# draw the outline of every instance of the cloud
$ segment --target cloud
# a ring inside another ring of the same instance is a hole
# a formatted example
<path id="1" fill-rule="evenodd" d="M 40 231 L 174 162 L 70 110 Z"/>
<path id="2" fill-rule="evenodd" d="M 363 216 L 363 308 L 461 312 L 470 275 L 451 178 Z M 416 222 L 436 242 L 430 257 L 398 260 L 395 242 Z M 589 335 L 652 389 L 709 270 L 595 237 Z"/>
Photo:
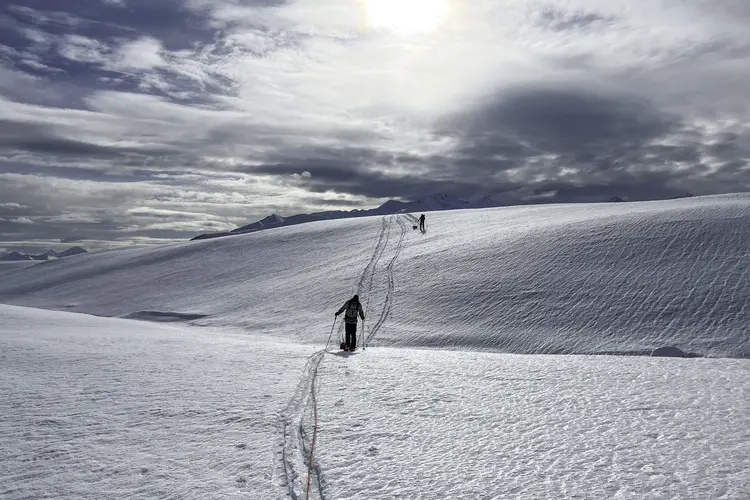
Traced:
<path id="1" fill-rule="evenodd" d="M 74 235 L 70 236 L 64 237 L 60 239 L 60 243 L 75 243 L 83 241 L 85 239 L 81 236 L 75 236 Z"/>
<path id="2" fill-rule="evenodd" d="M 0 203 L 0 209 L 9 210 L 15 210 L 24 208 L 24 205 L 22 205 L 18 203 Z"/>
<path id="3" fill-rule="evenodd" d="M 159 41 L 151 37 L 145 37 L 126 43 L 120 46 L 118 56 L 122 65 L 127 68 L 137 70 L 147 70 L 162 66 L 164 62 L 160 54 L 163 48 Z"/>
<path id="4" fill-rule="evenodd" d="M 58 51 L 66 59 L 76 62 L 94 64 L 104 64 L 109 60 L 112 49 L 109 45 L 99 42 L 98 40 L 79 35 L 66 35 Z"/>
<path id="5" fill-rule="evenodd" d="M 36 0 L 15 0 L 0 16 L 0 200 L 23 207 L 0 206 L 5 241 L 58 241 L 70 237 L 90 242 L 162 241 L 213 228 L 230 228 L 274 212 L 285 214 L 376 205 L 389 198 L 411 198 L 441 190 L 469 196 L 489 192 L 508 203 L 599 200 L 614 196 L 639 199 L 750 190 L 750 108 L 745 87 L 750 75 L 750 7 L 742 0 L 710 4 L 698 0 L 601 2 L 596 0 L 505 2 L 446 2 L 450 11 L 429 29 L 407 30 L 406 19 L 368 19 L 364 3 L 346 0 L 95 0 L 57 4 Z M 9 223 L 22 216 L 35 224 Z"/>
<path id="6" fill-rule="evenodd" d="M 581 150 L 602 149 L 610 150 L 618 144 L 637 145 L 656 137 L 662 136 L 675 126 L 665 114 L 654 108 L 653 103 L 623 96 L 601 94 L 594 89 L 588 88 L 577 89 L 555 88 L 534 88 L 529 86 L 507 92 L 505 97 L 498 103 L 497 108 L 489 106 L 480 114 L 490 121 L 479 124 L 482 129 L 489 127 L 510 130 L 522 141 L 544 151 L 574 153 Z"/>
<path id="7" fill-rule="evenodd" d="M 606 16 L 592 12 L 579 11 L 573 10 L 568 11 L 550 6 L 539 9 L 534 14 L 536 24 L 546 29 L 557 31 L 563 31 L 607 28 L 607 24 L 615 24 L 618 18 L 611 16 Z"/>

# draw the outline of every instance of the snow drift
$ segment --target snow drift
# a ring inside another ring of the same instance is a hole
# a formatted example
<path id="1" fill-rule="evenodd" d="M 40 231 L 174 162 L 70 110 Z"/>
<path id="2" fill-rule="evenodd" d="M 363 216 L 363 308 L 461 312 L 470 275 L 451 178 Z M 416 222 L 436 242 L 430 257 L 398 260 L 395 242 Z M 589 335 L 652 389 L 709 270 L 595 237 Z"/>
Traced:
<path id="1" fill-rule="evenodd" d="M 198 325 L 227 326 L 295 341 L 324 343 L 331 328 L 332 314 L 352 293 L 360 293 L 368 315 L 364 337 L 371 345 L 482 349 L 519 353 L 576 353 L 645 354 L 668 346 L 696 355 L 750 357 L 748 330 L 750 283 L 746 264 L 750 245 L 750 195 L 725 195 L 654 202 L 550 205 L 428 212 L 426 233 L 412 230 L 414 215 L 401 214 L 317 222 L 235 236 L 154 247 L 124 249 L 73 256 L 3 273 L 0 283 L 0 302 L 113 316 L 183 319 Z"/>

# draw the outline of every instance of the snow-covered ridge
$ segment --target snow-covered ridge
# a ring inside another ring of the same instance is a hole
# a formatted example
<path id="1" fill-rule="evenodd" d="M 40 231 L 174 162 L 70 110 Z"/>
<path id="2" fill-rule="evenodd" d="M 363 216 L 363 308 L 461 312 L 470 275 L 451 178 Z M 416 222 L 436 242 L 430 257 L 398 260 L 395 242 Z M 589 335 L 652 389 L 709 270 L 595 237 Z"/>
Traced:
<path id="1" fill-rule="evenodd" d="M 446 210 L 486 208 L 499 207 L 509 205 L 500 198 L 489 193 L 483 195 L 466 198 L 459 197 L 440 192 L 435 194 L 424 196 L 412 201 L 406 202 L 395 200 L 389 200 L 378 207 L 372 209 L 344 211 L 329 211 L 301 214 L 285 217 L 276 214 L 272 214 L 258 221 L 248 224 L 227 232 L 219 232 L 205 233 L 192 238 L 194 240 L 205 239 L 242 234 L 280 227 L 318 221 L 402 213 L 428 212 Z M 616 196 L 608 199 L 609 202 L 626 202 L 621 198 Z M 693 197 L 689 192 L 676 198 Z M 517 200 L 514 204 L 519 204 Z"/>
<path id="2" fill-rule="evenodd" d="M 377 208 L 362 210 L 317 212 L 308 214 L 299 214 L 287 217 L 283 217 L 276 214 L 270 215 L 259 221 L 248 224 L 228 232 L 207 233 L 196 236 L 193 240 L 206 239 L 241 234 L 279 227 L 288 226 L 324 220 L 332 220 L 346 218 L 355 218 L 379 215 L 461 209 L 470 208 L 483 208 L 500 206 L 501 204 L 489 196 L 473 201 L 466 200 L 443 193 L 437 193 L 432 195 L 422 197 L 414 201 L 406 202 L 395 200 L 389 200 Z"/>
<path id="3" fill-rule="evenodd" d="M 654 202 L 547 205 L 428 212 L 426 234 L 413 230 L 415 216 L 403 214 L 334 220 L 222 238 L 153 247 L 123 249 L 75 256 L 5 273 L 0 283 L 0 302 L 105 315 L 190 321 L 198 325 L 218 325 L 294 341 L 326 343 L 335 311 L 352 293 L 359 292 L 366 310 L 365 337 L 371 345 L 429 347 L 531 353 L 583 353 L 644 354 L 670 345 L 698 355 L 749 357 L 750 277 L 746 266 L 750 247 L 750 195 L 725 195 Z"/>

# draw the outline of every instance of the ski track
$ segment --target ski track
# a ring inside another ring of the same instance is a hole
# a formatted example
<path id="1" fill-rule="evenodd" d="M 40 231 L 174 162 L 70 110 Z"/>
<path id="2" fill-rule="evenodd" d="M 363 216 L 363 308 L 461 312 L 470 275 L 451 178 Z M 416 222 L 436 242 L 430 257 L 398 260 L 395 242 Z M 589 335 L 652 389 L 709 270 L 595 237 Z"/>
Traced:
<path id="1" fill-rule="evenodd" d="M 398 217 L 397 220 L 401 231 L 399 237 L 393 256 L 385 268 L 387 282 L 386 283 L 387 288 L 382 309 L 379 317 L 375 324 L 371 329 L 368 336 L 363 334 L 363 346 L 367 346 L 376 335 L 387 319 L 391 311 L 393 303 L 393 299 L 395 288 L 395 283 L 393 271 L 394 266 L 403 248 L 405 237 L 407 233 L 407 225 L 402 217 Z"/>
<path id="2" fill-rule="evenodd" d="M 390 234 L 393 223 L 394 216 L 383 216 L 381 230 L 372 257 L 363 271 L 357 286 L 357 294 L 364 298 L 364 304 L 365 314 L 369 316 L 369 309 L 370 299 L 377 267 L 387 247 L 390 240 Z M 343 342 L 343 332 L 344 324 L 342 320 L 338 330 L 338 338 Z M 364 335 L 361 335 L 362 345 L 365 345 Z M 365 322 L 363 320 L 363 332 Z"/>
<path id="3" fill-rule="evenodd" d="M 316 373 L 321 360 L 326 351 L 321 350 L 311 356 L 303 369 L 300 381 L 291 399 L 279 416 L 282 437 L 280 447 L 280 458 L 284 484 L 287 489 L 288 496 L 293 500 L 297 500 L 305 498 L 303 491 L 298 493 L 295 487 L 298 478 L 306 476 L 306 456 L 307 447 L 305 442 L 304 417 L 305 412 L 308 407 L 311 394 L 313 392 Z M 299 454 L 295 453 L 299 449 Z"/>
<path id="4" fill-rule="evenodd" d="M 392 218 L 383 217 L 381 229 L 372 257 L 365 268 L 357 286 L 358 293 L 365 293 L 365 285 L 367 282 L 366 293 L 367 305 L 369 305 L 369 296 L 372 286 L 376 267 L 384 252 L 388 242 L 390 230 L 392 223 Z"/>
<path id="5" fill-rule="evenodd" d="M 311 422 L 307 415 L 315 415 L 317 411 L 317 393 L 320 389 L 317 375 L 321 362 L 328 350 L 324 349 L 315 353 L 308 359 L 295 392 L 285 408 L 279 415 L 279 425 L 281 429 L 280 456 L 278 460 L 283 474 L 283 481 L 288 497 L 294 500 L 313 498 L 316 493 L 319 500 L 325 500 L 324 490 L 325 480 L 320 464 L 316 461 L 313 448 L 317 432 L 315 421 Z M 386 293 L 378 320 L 368 336 L 362 335 L 362 345 L 366 346 L 383 325 L 391 311 L 395 286 L 393 271 L 395 263 L 403 248 L 408 228 L 403 216 L 383 216 L 381 229 L 371 257 L 358 281 L 357 292 L 365 297 L 368 305 L 378 266 L 388 246 L 394 218 L 398 225 L 400 232 L 393 254 L 385 268 L 386 282 Z M 310 497 L 307 496 L 307 477 L 309 473 L 311 482 Z M 343 320 L 339 327 L 339 337 L 343 324 Z"/>

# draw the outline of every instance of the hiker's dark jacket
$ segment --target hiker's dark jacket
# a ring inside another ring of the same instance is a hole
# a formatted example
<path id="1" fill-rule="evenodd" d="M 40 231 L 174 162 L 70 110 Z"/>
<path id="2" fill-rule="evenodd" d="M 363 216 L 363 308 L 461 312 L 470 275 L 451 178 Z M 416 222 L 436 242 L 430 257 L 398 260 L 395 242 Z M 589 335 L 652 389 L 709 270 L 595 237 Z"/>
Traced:
<path id="1" fill-rule="evenodd" d="M 360 302 L 354 302 L 350 299 L 351 300 L 346 301 L 342 307 L 338 310 L 337 314 L 341 314 L 342 312 L 346 311 L 344 319 L 346 324 L 356 324 L 358 320 L 356 319 L 358 314 L 364 321 L 365 317 L 364 312 L 362 306 Z"/>

